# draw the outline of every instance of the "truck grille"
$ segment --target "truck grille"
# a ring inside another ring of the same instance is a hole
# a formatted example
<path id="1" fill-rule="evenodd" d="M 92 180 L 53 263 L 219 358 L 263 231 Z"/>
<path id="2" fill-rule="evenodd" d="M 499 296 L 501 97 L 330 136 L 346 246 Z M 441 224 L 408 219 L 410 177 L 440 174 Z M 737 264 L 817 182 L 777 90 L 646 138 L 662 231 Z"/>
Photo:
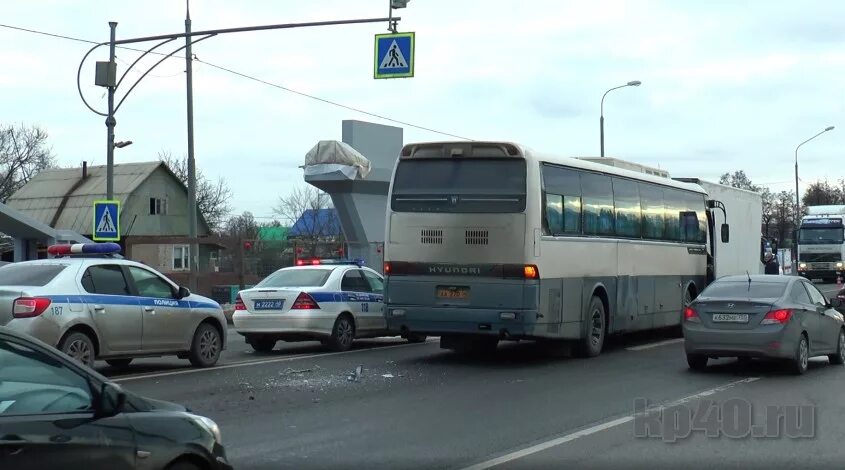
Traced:
<path id="1" fill-rule="evenodd" d="M 801 253 L 799 259 L 800 262 L 835 262 L 842 261 L 842 257 L 840 253 Z"/>

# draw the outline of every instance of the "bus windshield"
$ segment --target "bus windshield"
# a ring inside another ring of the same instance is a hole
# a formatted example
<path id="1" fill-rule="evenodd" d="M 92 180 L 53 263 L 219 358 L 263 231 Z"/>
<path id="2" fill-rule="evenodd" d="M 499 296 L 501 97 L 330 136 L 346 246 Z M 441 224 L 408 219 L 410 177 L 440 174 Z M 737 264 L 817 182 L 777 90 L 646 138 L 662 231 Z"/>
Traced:
<path id="1" fill-rule="evenodd" d="M 842 228 L 801 228 L 799 232 L 799 242 L 807 244 L 839 244 L 843 243 L 843 236 L 845 234 Z"/>
<path id="2" fill-rule="evenodd" d="M 523 159 L 438 159 L 400 160 L 394 179 L 391 206 L 392 210 L 399 212 L 504 213 L 522 212 L 525 208 L 526 184 L 526 165 Z"/>

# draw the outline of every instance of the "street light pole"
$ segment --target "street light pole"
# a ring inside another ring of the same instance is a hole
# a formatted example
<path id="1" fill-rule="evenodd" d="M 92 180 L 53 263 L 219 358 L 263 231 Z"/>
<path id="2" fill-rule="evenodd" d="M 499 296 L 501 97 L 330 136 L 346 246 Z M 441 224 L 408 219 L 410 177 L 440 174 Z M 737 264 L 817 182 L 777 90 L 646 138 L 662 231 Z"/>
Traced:
<path id="1" fill-rule="evenodd" d="M 642 83 L 638 80 L 630 81 L 624 85 L 618 86 L 610 89 L 606 91 L 603 95 L 601 100 L 600 113 L 600 154 L 603 159 L 605 157 L 604 144 L 604 126 L 603 107 L 603 103 L 606 96 L 609 92 L 618 89 L 631 86 L 638 86 Z"/>
<path id="2" fill-rule="evenodd" d="M 187 163 L 188 177 L 188 219 L 189 223 L 188 232 L 190 242 L 189 253 L 189 267 L 191 274 L 189 278 L 190 289 L 196 290 L 195 280 L 196 278 L 194 274 L 198 272 L 197 214 L 196 197 L 196 178 L 195 165 L 194 142 L 193 99 L 192 74 L 192 64 L 193 60 L 191 30 L 191 23 L 188 0 L 186 0 L 185 38 L 186 46 L 186 66 L 187 114 L 188 159 Z"/>
<path id="3" fill-rule="evenodd" d="M 109 85 L 107 88 L 108 102 L 108 106 L 106 122 L 107 130 L 107 163 L 106 200 L 113 200 L 114 154 L 114 143 L 115 137 L 114 133 L 116 122 L 114 115 L 114 98 L 116 85 L 115 83 L 116 77 L 109 77 Z M 109 76 L 114 69 L 116 76 L 115 55 L 115 42 L 117 22 L 109 22 L 110 30 L 109 69 Z"/>
<path id="4" fill-rule="evenodd" d="M 835 126 L 829 126 L 812 137 L 799 144 L 795 150 L 795 190 L 796 194 L 795 196 L 796 200 L 795 205 L 795 226 L 796 234 L 799 227 L 800 217 L 800 206 L 799 189 L 798 166 L 798 151 L 800 147 L 825 133 L 833 130 Z M 796 244 L 797 240 L 792 243 Z"/>

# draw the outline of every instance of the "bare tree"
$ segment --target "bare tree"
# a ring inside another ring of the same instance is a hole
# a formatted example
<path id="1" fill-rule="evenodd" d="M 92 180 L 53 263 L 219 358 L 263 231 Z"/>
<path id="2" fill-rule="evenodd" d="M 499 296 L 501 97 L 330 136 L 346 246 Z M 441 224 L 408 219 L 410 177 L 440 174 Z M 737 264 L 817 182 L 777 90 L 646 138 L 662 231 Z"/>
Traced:
<path id="1" fill-rule="evenodd" d="M 22 124 L 17 126 L 11 125 L 0 125 L 0 202 L 4 202 L 41 170 L 55 166 L 55 158 L 52 153 L 52 149 L 47 145 L 48 134 L 42 129 L 36 126 L 28 127 Z"/>
<path id="2" fill-rule="evenodd" d="M 252 240 L 258 238 L 259 226 L 251 212 L 247 211 L 240 215 L 230 217 L 226 223 L 225 230 L 226 234 L 232 237 L 236 237 L 242 239 Z"/>
<path id="3" fill-rule="evenodd" d="M 841 188 L 832 185 L 826 180 L 813 183 L 808 186 L 802 198 L 802 203 L 806 206 L 841 204 L 845 203 Z"/>
<path id="4" fill-rule="evenodd" d="M 295 236 L 307 242 L 313 252 L 317 242 L 321 239 L 332 239 L 336 241 L 340 232 L 340 223 L 335 211 L 326 212 L 323 210 L 333 208 L 330 196 L 324 192 L 310 185 L 297 186 L 286 196 L 280 197 L 277 205 L 273 208 L 273 212 L 293 227 L 296 226 L 298 232 Z"/>
<path id="5" fill-rule="evenodd" d="M 196 169 L 196 191 L 197 209 L 212 230 L 221 228 L 227 215 L 232 211 L 229 203 L 232 193 L 226 182 L 222 177 L 213 182 L 207 179 L 200 170 Z M 164 162 L 183 184 L 187 187 L 188 183 L 188 166 L 187 155 L 180 158 L 173 156 L 171 152 L 162 150 L 158 155 L 159 159 Z"/>

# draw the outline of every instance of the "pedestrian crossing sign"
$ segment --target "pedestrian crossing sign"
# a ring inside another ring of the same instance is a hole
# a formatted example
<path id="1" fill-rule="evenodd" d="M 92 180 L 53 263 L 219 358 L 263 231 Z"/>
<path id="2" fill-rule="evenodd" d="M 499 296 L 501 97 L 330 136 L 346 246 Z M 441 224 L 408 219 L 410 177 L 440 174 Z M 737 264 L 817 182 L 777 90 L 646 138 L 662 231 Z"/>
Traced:
<path id="1" fill-rule="evenodd" d="M 94 201 L 94 211 L 92 237 L 94 241 L 120 241 L 120 227 L 119 214 L 120 202 L 115 200 L 101 200 L 99 201 Z"/>
<path id="2" fill-rule="evenodd" d="M 408 33 L 399 33 L 381 34 L 375 35 L 374 79 L 399 78 L 414 77 L 414 65 L 415 33 L 410 32 Z"/>

